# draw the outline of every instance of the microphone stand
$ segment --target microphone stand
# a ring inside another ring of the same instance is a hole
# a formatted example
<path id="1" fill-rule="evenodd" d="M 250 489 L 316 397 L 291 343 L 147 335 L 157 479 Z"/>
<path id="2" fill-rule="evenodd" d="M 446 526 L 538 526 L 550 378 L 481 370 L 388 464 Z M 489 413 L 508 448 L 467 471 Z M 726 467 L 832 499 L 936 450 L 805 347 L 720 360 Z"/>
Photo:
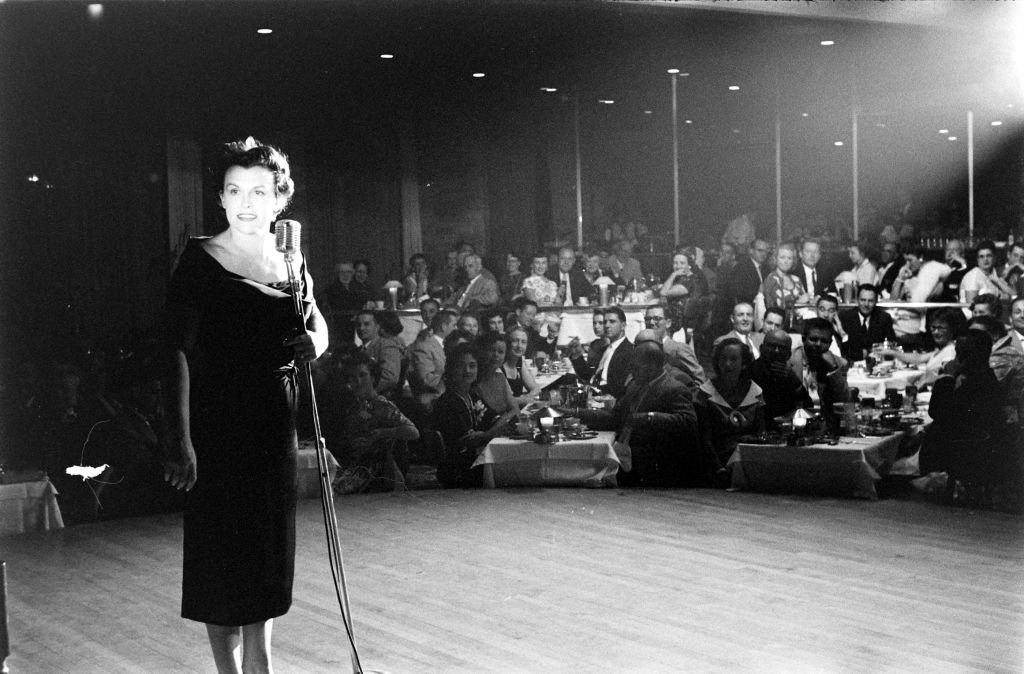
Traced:
<path id="1" fill-rule="evenodd" d="M 337 599 L 350 646 L 352 668 L 353 674 L 363 674 L 355 642 L 344 569 L 333 499 L 333 493 L 328 468 L 325 440 L 322 435 L 315 394 L 311 363 L 307 362 L 302 365 L 309 390 L 314 431 L 316 438 L 316 452 L 320 483 L 320 491 L 330 566 Z M 300 287 L 293 268 L 293 254 L 285 249 L 284 254 L 295 313 L 304 330 L 305 318 L 300 298 Z"/>

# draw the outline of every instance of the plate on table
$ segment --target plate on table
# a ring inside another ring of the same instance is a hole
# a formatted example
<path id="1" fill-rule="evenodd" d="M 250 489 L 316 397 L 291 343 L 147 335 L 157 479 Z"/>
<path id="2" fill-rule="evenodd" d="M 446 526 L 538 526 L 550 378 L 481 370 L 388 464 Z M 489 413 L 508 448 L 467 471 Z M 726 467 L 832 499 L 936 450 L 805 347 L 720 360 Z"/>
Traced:
<path id="1" fill-rule="evenodd" d="M 588 430 L 586 431 L 582 431 L 577 434 L 567 434 L 563 437 L 568 440 L 583 440 L 596 438 L 598 435 L 597 431 Z"/>

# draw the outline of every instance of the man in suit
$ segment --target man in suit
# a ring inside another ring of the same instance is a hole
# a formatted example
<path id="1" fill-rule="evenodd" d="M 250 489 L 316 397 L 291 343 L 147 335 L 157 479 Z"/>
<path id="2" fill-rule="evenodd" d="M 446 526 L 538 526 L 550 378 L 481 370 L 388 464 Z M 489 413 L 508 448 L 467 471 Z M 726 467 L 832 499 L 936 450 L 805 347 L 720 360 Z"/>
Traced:
<path id="1" fill-rule="evenodd" d="M 380 375 L 375 389 L 378 394 L 386 397 L 393 398 L 400 393 L 402 368 L 403 347 L 397 338 L 380 334 L 380 327 L 374 310 L 363 309 L 356 316 L 356 332 L 362 343 L 362 350 L 377 362 L 380 367 Z"/>
<path id="2" fill-rule="evenodd" d="M 803 284 L 808 296 L 814 298 L 823 293 L 827 282 L 826 278 L 819 278 L 817 269 L 821 256 L 821 250 L 819 242 L 813 239 L 808 239 L 802 242 L 799 254 L 801 264 L 795 272 Z"/>
<path id="3" fill-rule="evenodd" d="M 577 268 L 575 251 L 570 246 L 562 246 L 558 252 L 558 264 L 556 269 L 549 268 L 546 274 L 547 278 L 559 284 L 559 297 L 563 306 L 574 306 L 578 304 L 581 297 L 590 297 L 591 285 L 581 269 Z"/>
<path id="4" fill-rule="evenodd" d="M 711 463 L 701 456 L 697 433 L 697 418 L 691 393 L 684 385 L 673 378 L 666 369 L 665 353 L 657 342 L 645 341 L 635 348 L 629 386 L 612 410 L 581 410 L 581 419 L 592 428 L 618 431 L 617 440 L 629 447 L 629 459 L 625 460 L 619 483 L 624 486 L 659 487 L 682 486 L 711 486 Z"/>
<path id="5" fill-rule="evenodd" d="M 878 295 L 878 287 L 871 285 L 863 285 L 858 289 L 856 309 L 847 309 L 840 312 L 839 320 L 843 330 L 847 336 L 840 346 L 844 357 L 850 361 L 861 360 L 872 345 L 887 339 L 895 341 L 895 336 L 892 317 L 885 311 L 877 307 Z"/>
<path id="6" fill-rule="evenodd" d="M 578 338 L 574 338 L 569 345 L 569 359 L 578 375 L 581 372 L 594 372 L 609 342 L 605 337 L 604 322 L 605 312 L 604 308 L 594 308 L 592 317 L 595 339 L 590 342 L 585 351 Z"/>
<path id="7" fill-rule="evenodd" d="M 596 365 L 592 368 L 583 360 L 578 358 L 573 361 L 574 368 L 579 377 L 602 389 L 606 393 L 618 398 L 626 391 L 626 382 L 631 372 L 633 344 L 627 338 L 625 332 L 626 317 L 621 307 L 606 307 L 604 318 L 605 337 L 609 342 Z"/>
<path id="8" fill-rule="evenodd" d="M 779 328 L 766 332 L 761 348 L 761 355 L 751 367 L 751 375 L 754 382 L 760 386 L 766 404 L 765 415 L 768 428 L 775 430 L 774 418 L 791 413 L 798 408 L 809 408 L 813 406 L 802 380 L 800 371 L 794 371 L 791 363 L 792 349 L 792 339 L 789 334 Z"/>
<path id="9" fill-rule="evenodd" d="M 411 391 L 425 418 L 429 412 L 434 400 L 444 393 L 445 387 L 443 378 L 446 362 L 444 347 L 444 339 L 456 328 L 457 314 L 451 310 L 445 309 L 438 312 L 433 318 L 429 330 L 423 332 L 413 344 L 410 350 L 411 365 L 408 378 Z"/>
<path id="10" fill-rule="evenodd" d="M 880 292 L 891 293 L 894 281 L 898 278 L 900 271 L 904 265 L 905 261 L 899 250 L 898 244 L 890 242 L 883 244 L 880 255 L 880 260 L 881 264 L 878 270 L 879 279 L 878 284 Z"/>
<path id="11" fill-rule="evenodd" d="M 839 415 L 834 411 L 833 402 L 845 402 L 849 400 L 849 391 L 846 381 L 846 369 L 844 360 L 828 351 L 834 335 L 831 323 L 818 317 L 805 320 L 803 328 L 804 359 L 802 380 L 813 402 L 818 405 L 830 432 L 837 434 L 839 429 Z"/>
<path id="12" fill-rule="evenodd" d="M 478 311 L 496 306 L 500 299 L 497 284 L 490 272 L 485 273 L 480 256 L 472 253 L 465 256 L 464 267 L 468 279 L 466 284 L 460 291 L 453 294 L 449 301 L 449 305 L 457 308 L 461 311 Z"/>
<path id="13" fill-rule="evenodd" d="M 668 364 L 681 370 L 687 374 L 696 382 L 698 386 L 706 380 L 706 375 L 695 354 L 694 350 L 689 344 L 681 343 L 671 339 L 672 329 L 672 320 L 666 313 L 664 306 L 657 305 L 646 308 L 644 320 L 647 328 L 654 331 L 665 353 Z"/>
<path id="14" fill-rule="evenodd" d="M 764 278 L 769 270 L 765 267 L 770 251 L 770 245 L 762 239 L 756 239 L 750 244 L 748 257 L 737 262 L 728 277 L 728 292 L 722 293 L 723 299 L 727 304 L 726 310 L 740 302 L 753 303 L 755 297 L 760 290 Z"/>
<path id="15" fill-rule="evenodd" d="M 730 318 L 732 329 L 727 333 L 716 338 L 713 344 L 715 346 L 724 339 L 732 337 L 736 338 L 749 346 L 755 359 L 760 356 L 760 346 L 764 338 L 764 334 L 752 332 L 754 324 L 753 317 L 754 311 L 752 303 L 747 302 L 738 302 L 733 308 Z"/>

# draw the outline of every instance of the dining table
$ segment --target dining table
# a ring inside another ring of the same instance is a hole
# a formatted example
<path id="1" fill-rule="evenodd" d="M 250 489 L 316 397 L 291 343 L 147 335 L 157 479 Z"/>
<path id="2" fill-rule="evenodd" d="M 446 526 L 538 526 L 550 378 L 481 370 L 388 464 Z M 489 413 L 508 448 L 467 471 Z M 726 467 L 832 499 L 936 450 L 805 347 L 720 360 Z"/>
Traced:
<path id="1" fill-rule="evenodd" d="M 904 432 L 896 431 L 885 435 L 854 437 L 839 436 L 835 444 L 817 443 L 804 446 L 792 446 L 783 442 L 762 444 L 751 442 L 740 442 L 727 463 L 731 479 L 730 489 L 775 493 L 802 493 L 845 496 L 877 500 L 876 482 L 886 475 L 897 458 Z"/>
<path id="2" fill-rule="evenodd" d="M 903 392 L 908 386 L 915 385 L 925 377 L 925 370 L 912 367 L 897 368 L 882 374 L 868 374 L 864 368 L 852 367 L 847 372 L 847 385 L 858 389 L 860 398 L 870 397 L 877 400 L 885 398 L 887 389 L 895 389 Z"/>
<path id="3" fill-rule="evenodd" d="M 613 446 L 615 434 L 609 431 L 595 431 L 580 439 L 566 438 L 550 443 L 539 443 L 529 439 L 513 437 L 498 437 L 491 440 L 477 457 L 473 465 L 483 468 L 483 486 L 487 488 L 525 486 L 616 487 L 616 476 L 626 457 L 618 456 Z"/>
<path id="4" fill-rule="evenodd" d="M 37 470 L 21 475 L 14 473 L 5 473 L 0 481 L 0 536 L 62 529 L 64 525 L 62 514 L 56 498 L 58 492 L 45 474 Z"/>

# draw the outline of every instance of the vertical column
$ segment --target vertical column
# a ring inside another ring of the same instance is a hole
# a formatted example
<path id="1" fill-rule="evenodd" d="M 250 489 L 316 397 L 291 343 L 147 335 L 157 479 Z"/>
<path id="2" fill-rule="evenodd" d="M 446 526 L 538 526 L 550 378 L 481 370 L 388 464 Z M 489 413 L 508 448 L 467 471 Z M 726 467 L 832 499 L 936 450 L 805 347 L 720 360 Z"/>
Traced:
<path id="1" fill-rule="evenodd" d="M 674 245 L 678 248 L 681 238 L 680 223 L 679 172 L 678 114 L 678 102 L 677 97 L 678 73 L 671 73 L 672 103 L 673 160 L 673 205 L 674 227 Z"/>
<path id="2" fill-rule="evenodd" d="M 972 110 L 967 110 L 968 155 L 967 159 L 968 163 L 968 203 L 969 235 L 973 240 L 975 227 L 974 188 L 974 118 Z"/>
<path id="3" fill-rule="evenodd" d="M 853 210 L 853 237 L 855 241 L 859 240 L 859 139 L 858 130 L 859 112 L 857 107 L 853 106 L 851 110 L 852 124 L 852 194 L 853 198 L 852 202 Z"/>
<path id="4" fill-rule="evenodd" d="M 418 174 L 414 142 L 410 132 L 406 131 L 402 133 L 401 144 L 401 201 L 402 223 L 402 263 L 415 253 L 422 252 L 422 232 L 420 212 L 418 181 Z"/>
<path id="5" fill-rule="evenodd" d="M 577 92 L 574 96 L 574 130 L 575 152 L 576 204 L 576 232 L 577 246 L 582 248 L 583 242 L 582 180 L 581 167 L 580 124 L 579 97 Z"/>

